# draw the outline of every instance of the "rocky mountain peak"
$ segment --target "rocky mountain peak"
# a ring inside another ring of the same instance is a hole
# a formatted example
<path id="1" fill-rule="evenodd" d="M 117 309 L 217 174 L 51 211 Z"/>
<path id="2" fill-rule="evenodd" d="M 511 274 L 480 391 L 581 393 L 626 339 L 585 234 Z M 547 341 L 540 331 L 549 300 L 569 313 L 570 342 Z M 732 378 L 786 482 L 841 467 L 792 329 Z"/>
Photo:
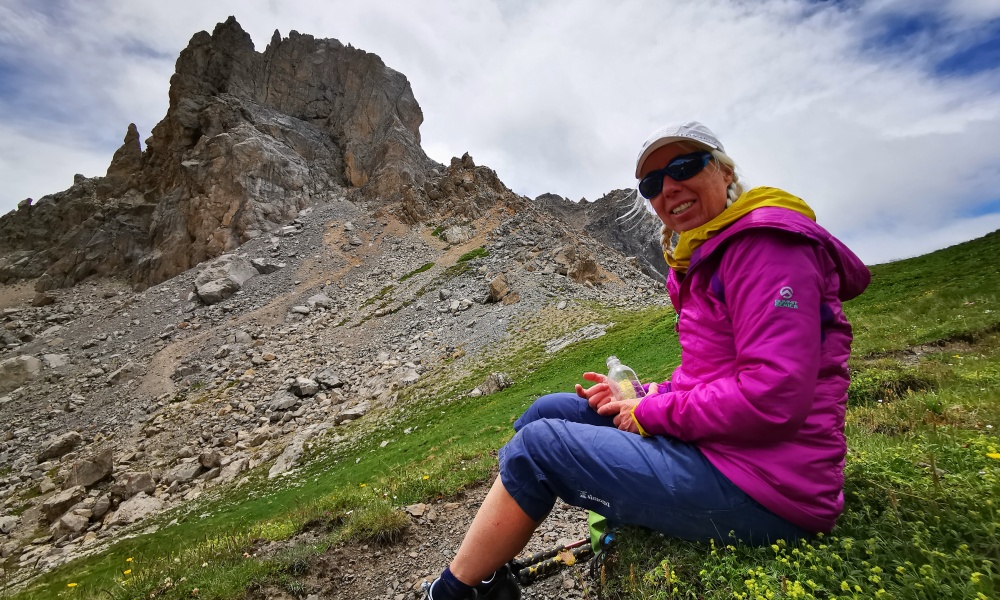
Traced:
<path id="1" fill-rule="evenodd" d="M 355 193 L 389 211 L 405 201 L 410 219 L 425 218 L 437 210 L 424 191 L 428 175 L 438 166 L 420 149 L 419 129 L 423 116 L 405 76 L 387 67 L 379 57 L 336 41 L 291 32 L 288 38 L 274 36 L 262 54 L 256 51 L 249 36 L 232 16 L 209 33 L 197 32 L 178 58 L 170 86 L 168 111 L 142 149 L 137 128 L 131 125 L 104 178 L 78 178 L 68 190 L 51 195 L 0 218 L 0 282 L 37 278 L 38 291 L 70 286 L 89 277 L 126 274 L 137 289 L 156 284 L 283 225 L 307 206 Z"/>
<path id="2" fill-rule="evenodd" d="M 123 141 L 123 145 L 116 151 L 108 168 L 106 177 L 118 179 L 130 176 L 136 173 L 140 170 L 142 158 L 142 150 L 138 131 L 135 123 L 130 123 Z"/>
<path id="3" fill-rule="evenodd" d="M 634 190 L 617 189 L 592 202 L 583 201 L 574 202 L 558 195 L 549 193 L 538 196 L 535 201 L 538 206 L 556 217 L 559 221 L 579 230 L 588 232 L 592 237 L 628 256 L 635 257 L 638 266 L 649 276 L 658 281 L 664 280 L 668 270 L 659 241 L 661 222 L 646 210 L 637 212 L 633 211 Z"/>

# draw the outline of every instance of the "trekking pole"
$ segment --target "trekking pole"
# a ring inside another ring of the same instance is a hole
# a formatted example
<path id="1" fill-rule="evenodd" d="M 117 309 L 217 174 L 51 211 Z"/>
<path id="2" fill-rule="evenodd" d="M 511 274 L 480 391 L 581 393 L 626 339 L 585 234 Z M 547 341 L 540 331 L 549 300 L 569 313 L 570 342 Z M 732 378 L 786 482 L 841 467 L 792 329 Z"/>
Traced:
<path id="1" fill-rule="evenodd" d="M 542 577 L 550 575 L 556 572 L 560 566 L 574 564 L 579 558 L 584 557 L 593 552 L 588 538 L 573 543 L 559 546 L 549 550 L 532 554 L 524 558 L 516 559 L 510 563 L 512 571 L 520 584 L 527 585 Z"/>

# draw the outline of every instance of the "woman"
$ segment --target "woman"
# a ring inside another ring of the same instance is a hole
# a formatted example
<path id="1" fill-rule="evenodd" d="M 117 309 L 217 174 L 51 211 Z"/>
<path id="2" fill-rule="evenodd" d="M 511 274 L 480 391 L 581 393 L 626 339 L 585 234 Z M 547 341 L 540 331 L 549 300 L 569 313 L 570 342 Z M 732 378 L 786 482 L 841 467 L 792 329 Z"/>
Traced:
<path id="1" fill-rule="evenodd" d="M 505 564 L 520 552 L 557 498 L 606 516 L 610 523 L 640 525 L 687 540 L 735 539 L 755 545 L 830 531 L 843 507 L 844 426 L 851 330 L 840 303 L 861 294 L 871 279 L 868 270 L 852 252 L 815 222 L 815 213 L 801 200 L 776 188 L 741 189 L 734 164 L 715 135 L 699 122 L 684 122 L 662 127 L 645 142 L 635 165 L 639 183 L 636 210 L 646 201 L 663 223 L 662 238 L 670 271 L 666 285 L 678 317 L 681 363 L 666 383 L 652 385 L 643 399 L 614 401 L 602 374 L 585 373 L 593 387 L 539 398 L 514 425 L 517 435 L 499 452 L 500 472 L 452 563 L 427 590 L 427 599 L 521 597 Z"/>

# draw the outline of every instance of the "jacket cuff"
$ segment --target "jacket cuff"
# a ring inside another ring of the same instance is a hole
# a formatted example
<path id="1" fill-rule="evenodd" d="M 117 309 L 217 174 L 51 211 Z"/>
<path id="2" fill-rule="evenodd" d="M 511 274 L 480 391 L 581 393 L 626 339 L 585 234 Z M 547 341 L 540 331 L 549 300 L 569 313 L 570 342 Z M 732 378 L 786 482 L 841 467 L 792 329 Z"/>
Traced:
<path id="1" fill-rule="evenodd" d="M 636 404 L 630 412 L 632 420 L 635 424 L 639 432 L 642 437 L 650 437 L 650 434 L 647 432 L 639 421 L 635 414 L 635 409 L 639 406 Z"/>

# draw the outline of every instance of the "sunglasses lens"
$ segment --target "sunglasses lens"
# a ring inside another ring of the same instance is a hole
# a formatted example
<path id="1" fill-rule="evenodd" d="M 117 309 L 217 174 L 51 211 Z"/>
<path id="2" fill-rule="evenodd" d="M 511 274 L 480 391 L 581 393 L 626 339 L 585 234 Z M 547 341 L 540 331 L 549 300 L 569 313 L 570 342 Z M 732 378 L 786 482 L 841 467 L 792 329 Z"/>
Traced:
<path id="1" fill-rule="evenodd" d="M 655 198 L 659 194 L 662 189 L 663 181 L 663 174 L 660 172 L 654 172 L 641 180 L 638 187 L 640 193 L 644 198 L 649 199 Z"/>
<path id="2" fill-rule="evenodd" d="M 675 158 L 663 168 L 650 173 L 640 181 L 638 188 L 641 195 L 645 198 L 650 200 L 656 197 L 662 190 L 664 176 L 668 176 L 675 181 L 682 181 L 692 178 L 702 171 L 711 158 L 711 154 L 707 152 L 698 152 Z"/>
<path id="3" fill-rule="evenodd" d="M 669 176 L 676 181 L 681 181 L 689 179 L 695 176 L 703 169 L 705 162 L 701 157 L 694 157 L 686 156 L 675 160 L 667 166 Z"/>

